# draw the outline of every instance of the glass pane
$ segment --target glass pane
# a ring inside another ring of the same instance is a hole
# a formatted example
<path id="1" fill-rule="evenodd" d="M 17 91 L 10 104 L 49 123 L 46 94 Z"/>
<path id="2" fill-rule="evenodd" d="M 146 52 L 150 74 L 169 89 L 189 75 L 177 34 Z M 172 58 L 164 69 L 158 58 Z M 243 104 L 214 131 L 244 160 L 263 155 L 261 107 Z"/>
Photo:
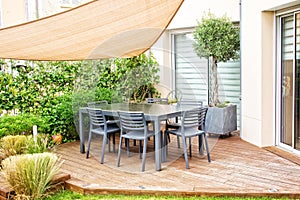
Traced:
<path id="1" fill-rule="evenodd" d="M 281 25 L 282 28 L 281 33 L 281 46 L 282 50 L 281 54 L 282 76 L 282 81 L 281 79 L 282 87 L 281 94 L 282 98 L 281 113 L 282 113 L 281 120 L 281 125 L 282 129 L 280 138 L 280 142 L 288 145 L 292 145 L 293 125 L 293 74 L 293 45 L 293 38 L 294 16 L 282 18 Z"/>
<path id="2" fill-rule="evenodd" d="M 296 102 L 295 124 L 295 147 L 296 149 L 300 149 L 300 13 L 298 14 L 296 14 L 296 38 L 295 36 L 296 46 L 295 58 L 296 62 L 296 88 L 295 92 L 296 98 L 295 100 Z"/>
<path id="3" fill-rule="evenodd" d="M 207 71 L 208 61 L 207 59 L 198 57 L 193 48 L 193 44 L 194 42 L 192 34 L 189 33 L 174 35 L 174 47 L 175 69 L 175 89 L 180 90 L 184 99 L 193 99 L 203 101 L 203 104 L 206 105 L 208 104 L 208 93 L 207 95 L 208 87 L 208 78 Z"/>

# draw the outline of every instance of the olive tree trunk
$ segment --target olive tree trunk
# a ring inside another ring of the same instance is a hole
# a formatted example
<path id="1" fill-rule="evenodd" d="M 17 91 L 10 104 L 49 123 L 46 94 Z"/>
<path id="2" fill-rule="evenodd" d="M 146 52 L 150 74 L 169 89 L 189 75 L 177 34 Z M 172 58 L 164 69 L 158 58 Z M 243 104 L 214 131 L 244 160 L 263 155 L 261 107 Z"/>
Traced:
<path id="1" fill-rule="evenodd" d="M 215 57 L 212 57 L 212 61 L 211 66 L 213 78 L 212 92 L 212 96 L 210 97 L 212 106 L 216 106 L 216 105 L 220 104 L 218 90 L 218 84 L 217 67 L 217 61 Z"/>

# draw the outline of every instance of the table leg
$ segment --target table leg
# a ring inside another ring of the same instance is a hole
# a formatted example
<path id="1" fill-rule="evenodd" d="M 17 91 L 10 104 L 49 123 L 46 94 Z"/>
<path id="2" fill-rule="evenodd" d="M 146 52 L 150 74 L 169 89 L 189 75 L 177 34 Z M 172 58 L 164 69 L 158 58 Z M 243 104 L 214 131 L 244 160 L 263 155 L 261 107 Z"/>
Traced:
<path id="1" fill-rule="evenodd" d="M 156 137 L 155 142 L 155 158 L 156 170 L 159 171 L 161 170 L 161 137 L 162 137 L 160 129 L 160 121 L 157 119 L 154 120 L 154 125 L 155 139 Z"/>
<path id="2" fill-rule="evenodd" d="M 85 136 L 83 128 L 84 124 L 83 126 L 83 113 L 81 109 L 79 109 L 79 129 L 80 145 L 80 151 L 81 153 L 85 153 Z"/>

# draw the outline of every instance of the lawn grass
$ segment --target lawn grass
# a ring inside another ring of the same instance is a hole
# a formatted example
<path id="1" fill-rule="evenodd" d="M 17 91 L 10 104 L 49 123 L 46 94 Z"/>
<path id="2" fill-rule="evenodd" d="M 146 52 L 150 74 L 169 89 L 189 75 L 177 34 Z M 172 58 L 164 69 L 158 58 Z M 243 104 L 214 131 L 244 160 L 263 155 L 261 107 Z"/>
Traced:
<path id="1" fill-rule="evenodd" d="M 109 194 L 103 195 L 84 195 L 70 191 L 65 190 L 48 197 L 43 200 L 97 200 L 101 199 L 118 200 L 170 200 L 200 200 L 198 199 L 205 200 L 275 200 L 275 198 L 269 198 L 265 197 L 259 198 L 255 198 L 235 197 L 184 197 L 164 196 L 149 196 L 143 195 L 139 196 L 119 195 L 113 195 Z M 286 198 L 281 198 L 281 200 L 288 199 Z"/>

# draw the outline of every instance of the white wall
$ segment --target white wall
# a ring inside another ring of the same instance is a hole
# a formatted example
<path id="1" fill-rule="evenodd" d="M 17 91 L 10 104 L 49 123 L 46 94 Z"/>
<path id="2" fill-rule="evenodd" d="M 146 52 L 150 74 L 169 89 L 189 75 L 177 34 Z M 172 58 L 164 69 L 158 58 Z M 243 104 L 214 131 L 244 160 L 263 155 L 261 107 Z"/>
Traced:
<path id="1" fill-rule="evenodd" d="M 275 53 L 276 49 L 275 30 L 275 10 L 300 3 L 299 1 L 283 0 L 274 1 L 272 0 L 257 1 L 249 0 L 242 0 L 241 31 L 241 43 L 242 91 L 242 123 L 241 134 L 243 139 L 258 146 L 264 146 L 275 145 L 275 83 L 276 58 Z"/>
<path id="2" fill-rule="evenodd" d="M 169 29 L 175 29 L 180 28 L 193 27 L 197 26 L 197 20 L 201 20 L 201 19 L 204 14 L 209 12 L 209 11 L 219 17 L 220 17 L 226 14 L 226 15 L 232 19 L 232 21 L 239 21 L 239 0 L 221 0 L 223 1 L 217 0 L 201 1 L 197 0 L 185 0 L 170 24 L 168 28 Z"/>

